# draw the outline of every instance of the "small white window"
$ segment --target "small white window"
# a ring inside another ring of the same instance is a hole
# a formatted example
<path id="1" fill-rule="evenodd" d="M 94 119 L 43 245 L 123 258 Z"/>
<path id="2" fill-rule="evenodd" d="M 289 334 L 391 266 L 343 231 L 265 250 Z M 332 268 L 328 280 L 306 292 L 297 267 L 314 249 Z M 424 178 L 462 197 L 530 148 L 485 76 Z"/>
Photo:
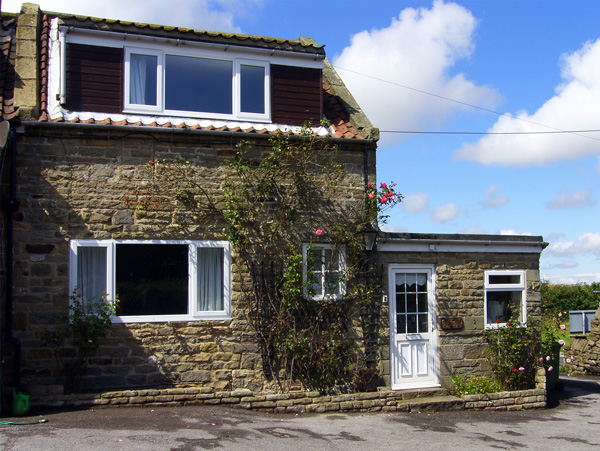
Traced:
<path id="1" fill-rule="evenodd" d="M 487 329 L 504 325 L 510 320 L 519 322 L 524 324 L 526 321 L 526 291 L 525 270 L 494 270 L 485 272 L 485 322 Z"/>
<path id="2" fill-rule="evenodd" d="M 207 319 L 230 319 L 230 243 L 217 241 L 138 241 L 130 240 L 116 241 L 74 240 L 71 244 L 71 290 L 77 290 L 84 299 L 97 299 L 105 293 L 109 299 L 119 298 L 116 321 L 127 322 L 181 321 Z"/>
<path id="3" fill-rule="evenodd" d="M 316 300 L 333 299 L 342 299 L 346 291 L 346 269 L 345 252 L 344 248 L 340 248 L 325 244 L 312 245 L 304 244 L 303 249 L 304 273 L 303 273 L 306 295 Z"/>

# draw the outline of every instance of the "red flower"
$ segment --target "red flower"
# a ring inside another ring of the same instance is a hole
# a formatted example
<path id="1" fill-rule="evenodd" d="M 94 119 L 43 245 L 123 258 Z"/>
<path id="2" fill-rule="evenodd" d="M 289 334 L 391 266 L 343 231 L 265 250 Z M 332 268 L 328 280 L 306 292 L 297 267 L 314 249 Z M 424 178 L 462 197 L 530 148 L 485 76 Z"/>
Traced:
<path id="1" fill-rule="evenodd" d="M 509 321 L 508 324 L 508 326 L 512 326 L 512 321 Z"/>
<path id="2" fill-rule="evenodd" d="M 515 368 L 514 367 L 512 371 L 514 372 L 518 372 L 519 371 Z"/>
<path id="3" fill-rule="evenodd" d="M 499 318 L 495 321 L 498 323 L 500 323 L 500 319 Z"/>
<path id="4" fill-rule="evenodd" d="M 383 190 L 387 190 L 388 188 L 387 184 L 385 183 L 381 183 L 380 188 Z"/>
<path id="5" fill-rule="evenodd" d="M 154 161 L 153 160 L 149 160 L 149 164 L 154 165 Z"/>

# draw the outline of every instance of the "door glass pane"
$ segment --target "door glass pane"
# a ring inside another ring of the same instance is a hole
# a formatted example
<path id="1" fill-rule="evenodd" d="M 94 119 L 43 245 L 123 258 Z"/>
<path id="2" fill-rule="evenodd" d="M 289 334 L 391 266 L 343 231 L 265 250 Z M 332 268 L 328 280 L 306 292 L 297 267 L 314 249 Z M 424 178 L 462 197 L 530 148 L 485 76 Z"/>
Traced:
<path id="1" fill-rule="evenodd" d="M 413 313 L 412 312 L 417 312 L 417 305 L 416 298 L 417 294 L 411 293 L 406 295 L 407 299 L 407 312 Z"/>
<path id="2" fill-rule="evenodd" d="M 406 295 L 402 293 L 397 295 L 396 302 L 396 309 L 398 313 L 406 313 Z"/>
<path id="3" fill-rule="evenodd" d="M 402 293 L 406 292 L 405 275 L 406 274 L 396 274 L 396 292 L 398 293 Z"/>
<path id="4" fill-rule="evenodd" d="M 416 333 L 418 332 L 417 327 L 417 315 L 415 314 L 407 314 L 406 317 L 406 323 L 407 321 L 406 327 L 407 333 Z"/>
<path id="5" fill-rule="evenodd" d="M 416 274 L 406 274 L 407 285 L 407 292 L 416 292 L 417 287 L 416 282 Z"/>
<path id="6" fill-rule="evenodd" d="M 115 271 L 116 285 L 116 293 L 119 298 L 118 315 L 128 316 L 141 315 L 188 314 L 188 246 L 181 244 L 174 245 L 142 244 L 116 244 L 116 267 Z"/>
<path id="7" fill-rule="evenodd" d="M 418 296 L 418 312 L 423 313 L 428 312 L 428 300 L 427 293 L 419 293 Z"/>
<path id="8" fill-rule="evenodd" d="M 405 334 L 406 332 L 406 315 L 402 314 L 398 314 L 397 317 L 397 333 L 400 334 Z"/>
<path id="9" fill-rule="evenodd" d="M 426 314 L 419 314 L 418 317 L 418 329 L 419 333 L 424 333 L 428 332 L 428 315 Z"/>
<path id="10" fill-rule="evenodd" d="M 244 112 L 264 114 L 265 112 L 265 68 L 261 66 L 241 65 L 240 71 L 241 79 L 241 111 Z"/>
<path id="11" fill-rule="evenodd" d="M 135 54 L 133 52 L 130 56 L 130 97 L 129 102 L 133 104 L 157 106 L 157 71 L 158 57 L 154 55 Z"/>
<path id="12" fill-rule="evenodd" d="M 426 274 L 417 274 L 417 290 L 420 292 L 426 292 L 427 290 L 427 278 Z"/>
<path id="13" fill-rule="evenodd" d="M 233 63 L 229 61 L 173 55 L 166 55 L 165 84 L 165 107 L 169 110 L 192 111 L 228 114 L 232 114 L 232 95 Z"/>

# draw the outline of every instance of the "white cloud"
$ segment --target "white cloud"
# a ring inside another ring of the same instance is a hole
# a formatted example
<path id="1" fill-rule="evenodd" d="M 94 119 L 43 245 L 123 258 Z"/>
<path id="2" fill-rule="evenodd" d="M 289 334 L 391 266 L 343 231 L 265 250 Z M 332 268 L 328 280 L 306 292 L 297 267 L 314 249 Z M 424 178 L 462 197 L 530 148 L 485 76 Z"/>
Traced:
<path id="1" fill-rule="evenodd" d="M 474 225 L 460 231 L 459 232 L 459 233 L 464 234 L 485 234 L 486 230 L 476 225 Z"/>
<path id="2" fill-rule="evenodd" d="M 560 191 L 553 200 L 548 203 L 548 207 L 552 209 L 573 208 L 592 207 L 596 205 L 596 202 L 591 197 L 591 190 L 584 190 L 572 193 L 567 191 Z"/>
<path id="3" fill-rule="evenodd" d="M 101 1 L 91 0 L 36 0 L 32 2 L 39 4 L 42 10 L 76 14 L 90 16 L 181 27 L 228 32 L 240 32 L 239 27 L 234 24 L 235 17 L 251 11 L 258 5 L 262 4 L 262 0 L 172 0 L 166 3 L 162 0 L 105 0 Z M 20 11 L 22 0 L 3 0 L 2 5 L 3 11 Z"/>
<path id="4" fill-rule="evenodd" d="M 434 208 L 431 214 L 431 219 L 438 222 L 448 222 L 453 220 L 457 218 L 460 213 L 462 213 L 461 209 L 453 202 Z"/>
<path id="5" fill-rule="evenodd" d="M 408 232 L 408 229 L 402 226 L 398 225 L 383 224 L 382 226 L 381 224 L 381 230 L 390 233 L 403 233 Z"/>
<path id="6" fill-rule="evenodd" d="M 534 113 L 521 112 L 514 116 L 503 116 L 487 131 L 495 133 L 598 129 L 597 119 L 600 115 L 600 39 L 593 42 L 588 42 L 579 51 L 561 56 L 563 83 L 557 86 L 555 95 L 547 101 Z M 475 161 L 487 165 L 522 166 L 544 165 L 564 160 L 573 159 L 600 154 L 600 146 L 598 142 L 598 134 L 584 134 L 565 133 L 561 134 L 551 134 L 487 135 L 475 143 L 464 144 L 455 154 L 455 159 Z"/>
<path id="7" fill-rule="evenodd" d="M 551 265 L 544 266 L 546 267 L 544 268 L 553 269 L 557 268 L 560 269 L 570 269 L 575 268 L 579 266 L 579 263 L 575 261 L 563 261 L 563 262 Z"/>
<path id="8" fill-rule="evenodd" d="M 581 235 L 576 242 L 570 241 L 551 242 L 545 252 L 546 255 L 565 256 L 570 256 L 589 253 L 600 256 L 600 232 L 590 232 Z"/>
<path id="9" fill-rule="evenodd" d="M 508 202 L 509 198 L 507 195 L 498 193 L 499 189 L 496 185 L 492 185 L 484 192 L 484 198 L 483 202 L 485 206 L 490 207 L 499 207 L 504 205 Z"/>
<path id="10" fill-rule="evenodd" d="M 555 284 L 574 284 L 585 283 L 590 284 L 596 282 L 600 282 L 600 273 L 586 273 L 582 274 L 578 274 L 569 276 L 554 276 L 546 275 L 542 274 L 541 279 Z"/>
<path id="11" fill-rule="evenodd" d="M 528 232 L 521 232 L 523 233 L 518 232 L 514 229 L 503 229 L 499 231 L 500 236 L 501 235 L 515 235 L 528 236 L 532 236 L 532 233 Z"/>
<path id="12" fill-rule="evenodd" d="M 404 211 L 414 213 L 422 212 L 428 210 L 429 206 L 429 196 L 425 193 L 416 193 L 412 194 L 408 194 L 404 195 L 402 202 L 399 204 Z"/>
<path id="13" fill-rule="evenodd" d="M 473 36 L 477 21 L 468 10 L 454 3 L 435 0 L 431 8 L 406 8 L 386 28 L 360 32 L 352 37 L 351 44 L 333 61 L 341 77 L 374 124 L 383 130 L 422 130 L 433 124 L 439 124 L 456 109 L 464 106 L 416 91 L 423 91 L 450 98 L 466 103 L 493 106 L 498 100 L 498 94 L 490 88 L 476 85 L 461 74 L 451 75 L 450 70 L 457 61 L 468 58 L 474 49 Z M 390 135 L 383 135 L 388 140 Z"/>

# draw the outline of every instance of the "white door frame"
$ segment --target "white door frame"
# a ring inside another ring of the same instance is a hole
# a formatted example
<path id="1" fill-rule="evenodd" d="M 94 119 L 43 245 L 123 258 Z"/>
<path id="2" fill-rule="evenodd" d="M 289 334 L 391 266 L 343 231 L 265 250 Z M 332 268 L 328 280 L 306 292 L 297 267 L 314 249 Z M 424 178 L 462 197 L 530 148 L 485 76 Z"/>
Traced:
<path id="1" fill-rule="evenodd" d="M 438 351 L 437 340 L 438 336 L 436 312 L 435 283 L 435 265 L 409 264 L 389 264 L 388 271 L 390 338 L 390 373 L 392 389 L 396 390 L 401 389 L 435 387 L 439 387 L 438 368 Z M 407 338 L 411 338 L 425 343 L 428 350 L 427 363 L 427 375 L 402 380 L 399 373 L 399 356 L 397 327 L 395 277 L 397 273 L 425 273 L 428 278 L 428 296 L 429 332 L 425 334 L 403 334 Z M 426 335 L 425 339 L 421 341 L 422 335 Z"/>

